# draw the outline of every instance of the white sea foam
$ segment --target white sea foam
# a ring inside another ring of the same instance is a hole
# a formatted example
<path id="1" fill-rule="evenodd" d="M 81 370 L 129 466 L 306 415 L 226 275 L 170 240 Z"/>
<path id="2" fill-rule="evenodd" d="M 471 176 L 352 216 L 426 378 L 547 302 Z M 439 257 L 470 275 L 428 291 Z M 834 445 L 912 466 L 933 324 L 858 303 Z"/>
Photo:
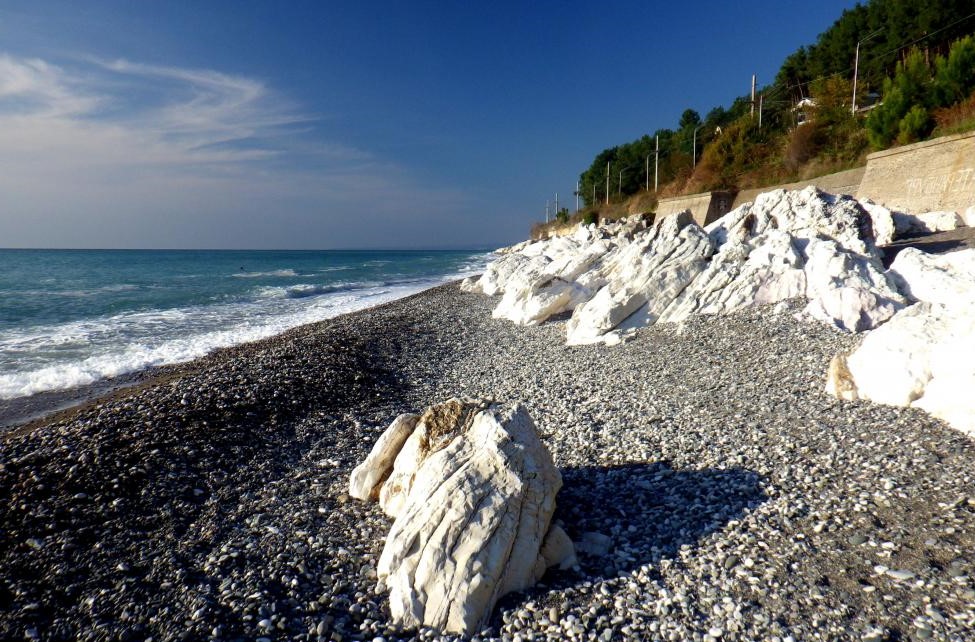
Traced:
<path id="1" fill-rule="evenodd" d="M 285 297 L 271 301 L 134 313 L 51 326 L 0 333 L 0 355 L 17 358 L 18 370 L 0 374 L 0 399 L 11 399 L 45 391 L 66 389 L 155 366 L 183 362 L 200 357 L 216 349 L 270 337 L 299 325 L 318 321 L 413 294 L 441 282 L 437 280 L 394 286 L 376 286 L 353 291 L 334 292 L 309 301 L 307 297 Z"/>
<path id="2" fill-rule="evenodd" d="M 231 276 L 239 278 L 252 278 L 275 277 L 295 277 L 299 276 L 295 270 L 291 269 L 282 269 L 263 272 L 249 272 L 243 271 L 235 273 Z"/>

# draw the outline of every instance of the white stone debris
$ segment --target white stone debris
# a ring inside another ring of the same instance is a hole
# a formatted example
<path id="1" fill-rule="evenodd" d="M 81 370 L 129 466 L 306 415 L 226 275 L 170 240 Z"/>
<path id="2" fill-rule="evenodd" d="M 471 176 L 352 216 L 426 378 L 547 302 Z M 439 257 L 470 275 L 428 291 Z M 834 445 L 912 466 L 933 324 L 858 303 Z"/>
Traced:
<path id="1" fill-rule="evenodd" d="M 884 325 L 866 335 L 860 346 L 849 355 L 837 355 L 831 364 L 827 377 L 827 392 L 843 399 L 866 399 L 890 405 L 918 407 L 944 420 L 957 429 L 975 435 L 975 398 L 971 393 L 975 384 L 975 313 L 975 249 L 961 250 L 942 255 L 930 255 L 912 248 L 906 248 L 899 253 L 889 270 L 894 281 L 915 304 L 898 313 Z"/>
<path id="2" fill-rule="evenodd" d="M 962 216 L 962 219 L 965 226 L 971 227 L 975 227 L 975 205 L 974 205 L 967 208 Z"/>
<path id="3" fill-rule="evenodd" d="M 702 230 L 686 212 L 669 216 L 648 227 L 643 218 L 580 228 L 573 235 L 516 246 L 490 265 L 480 280 L 464 289 L 502 296 L 492 315 L 525 325 L 536 325 L 558 313 L 573 312 L 566 326 L 568 344 L 618 343 L 638 328 L 660 322 L 679 322 L 692 314 L 726 314 L 750 305 L 773 303 L 803 296 L 809 299 L 807 315 L 854 333 L 881 325 L 906 303 L 883 271 L 876 243 L 893 239 L 895 219 L 888 209 L 872 203 L 862 205 L 852 198 L 831 196 L 812 187 L 799 191 L 777 190 L 759 195 L 754 203 L 744 204 Z"/>
<path id="4" fill-rule="evenodd" d="M 384 510 L 395 518 L 378 563 L 378 579 L 389 589 L 392 620 L 403 628 L 427 626 L 443 632 L 471 635 L 484 627 L 497 600 L 505 594 L 530 587 L 552 566 L 567 568 L 576 562 L 573 544 L 563 529 L 550 524 L 562 478 L 525 407 L 516 406 L 506 413 L 471 399 L 454 399 L 428 408 L 421 417 L 402 415 L 396 419 L 365 460 L 352 474 L 350 494 L 359 498 L 378 498 Z M 393 464 L 390 456 L 395 443 L 402 445 Z"/>
<path id="5" fill-rule="evenodd" d="M 940 255 L 929 254 L 914 248 L 905 248 L 899 252 L 890 267 L 889 271 L 896 286 L 912 301 L 922 301 L 947 305 L 975 305 L 975 250 L 962 250 Z"/>
<path id="6" fill-rule="evenodd" d="M 896 212 L 892 214 L 897 236 L 899 238 L 907 238 L 937 232 L 950 231 L 966 225 L 961 217 L 955 211 L 935 211 L 916 214 L 911 214 Z"/>

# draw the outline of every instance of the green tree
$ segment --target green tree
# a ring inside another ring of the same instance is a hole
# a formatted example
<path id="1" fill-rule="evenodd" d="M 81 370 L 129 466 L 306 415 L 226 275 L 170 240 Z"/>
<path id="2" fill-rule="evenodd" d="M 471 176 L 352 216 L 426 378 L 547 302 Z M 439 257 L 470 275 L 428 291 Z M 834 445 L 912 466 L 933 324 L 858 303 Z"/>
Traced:
<path id="1" fill-rule="evenodd" d="M 946 107 L 965 99 L 975 90 L 975 37 L 968 36 L 952 44 L 947 57 L 938 57 L 935 62 L 936 69 L 934 79 L 933 94 L 935 106 Z"/>
<path id="2" fill-rule="evenodd" d="M 927 109 L 915 103 L 900 121 L 897 142 L 901 144 L 906 144 L 918 141 L 927 135 L 933 127 L 932 120 Z"/>
<path id="3" fill-rule="evenodd" d="M 692 129 L 701 123 L 701 118 L 698 112 L 692 109 L 686 109 L 682 114 L 679 123 L 679 129 L 684 130 L 689 128 Z"/>
<path id="4" fill-rule="evenodd" d="M 887 148 L 901 134 L 901 122 L 914 106 L 928 108 L 931 97 L 931 74 L 921 50 L 912 49 L 903 62 L 897 65 L 894 77 L 884 82 L 883 102 L 872 110 L 866 121 L 867 132 L 871 145 L 878 149 Z M 930 132 L 923 132 L 915 129 L 919 122 L 919 115 L 916 111 L 912 118 L 909 129 L 914 134 L 925 135 Z"/>

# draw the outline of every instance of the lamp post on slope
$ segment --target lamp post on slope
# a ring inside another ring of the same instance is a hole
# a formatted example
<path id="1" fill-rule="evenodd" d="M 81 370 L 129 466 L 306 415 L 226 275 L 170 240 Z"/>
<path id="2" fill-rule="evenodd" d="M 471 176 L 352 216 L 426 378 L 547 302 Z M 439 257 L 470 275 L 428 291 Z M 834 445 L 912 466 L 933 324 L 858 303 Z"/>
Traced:
<path id="1" fill-rule="evenodd" d="M 852 104 L 851 113 L 855 116 L 857 107 L 856 102 L 856 98 L 858 74 L 859 52 L 860 44 L 866 41 L 880 33 L 882 29 L 878 28 L 878 29 L 857 42 L 856 48 L 855 59 L 853 84 L 852 97 Z"/>
<path id="2" fill-rule="evenodd" d="M 692 157 L 693 159 L 692 164 L 692 168 L 696 166 L 696 140 L 698 131 L 705 125 L 701 123 L 694 129 L 693 134 Z"/>
<path id="3" fill-rule="evenodd" d="M 629 166 L 631 167 L 626 167 L 619 170 L 618 194 L 618 198 L 621 198 L 621 194 L 622 178 L 624 172 L 629 170 L 633 168 L 633 166 Z"/>

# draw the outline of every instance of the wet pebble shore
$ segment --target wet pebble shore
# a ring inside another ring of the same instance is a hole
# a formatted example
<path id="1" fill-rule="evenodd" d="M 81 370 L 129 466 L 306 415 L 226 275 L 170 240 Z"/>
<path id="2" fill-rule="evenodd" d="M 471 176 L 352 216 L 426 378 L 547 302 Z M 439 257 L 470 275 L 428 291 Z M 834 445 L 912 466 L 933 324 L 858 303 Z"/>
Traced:
<path id="1" fill-rule="evenodd" d="M 484 636 L 511 639 L 811 640 L 975 640 L 975 443 L 919 411 L 838 401 L 822 393 L 825 369 L 834 352 L 855 346 L 857 339 L 767 308 L 646 329 L 623 346 L 565 347 L 562 321 L 525 329 L 489 317 L 493 301 L 448 285 L 391 304 L 297 329 L 272 339 L 223 351 L 178 368 L 155 381 L 34 429 L 10 431 L 0 443 L 0 639 L 89 640 L 363 640 L 436 637 L 433 631 L 399 631 L 389 624 L 385 595 L 376 591 L 375 566 L 390 521 L 376 508 L 347 498 L 348 475 L 395 415 L 460 393 L 526 403 L 565 477 L 556 517 L 574 539 L 586 544 L 577 569 L 549 574 L 536 589 L 504 598 Z"/>

